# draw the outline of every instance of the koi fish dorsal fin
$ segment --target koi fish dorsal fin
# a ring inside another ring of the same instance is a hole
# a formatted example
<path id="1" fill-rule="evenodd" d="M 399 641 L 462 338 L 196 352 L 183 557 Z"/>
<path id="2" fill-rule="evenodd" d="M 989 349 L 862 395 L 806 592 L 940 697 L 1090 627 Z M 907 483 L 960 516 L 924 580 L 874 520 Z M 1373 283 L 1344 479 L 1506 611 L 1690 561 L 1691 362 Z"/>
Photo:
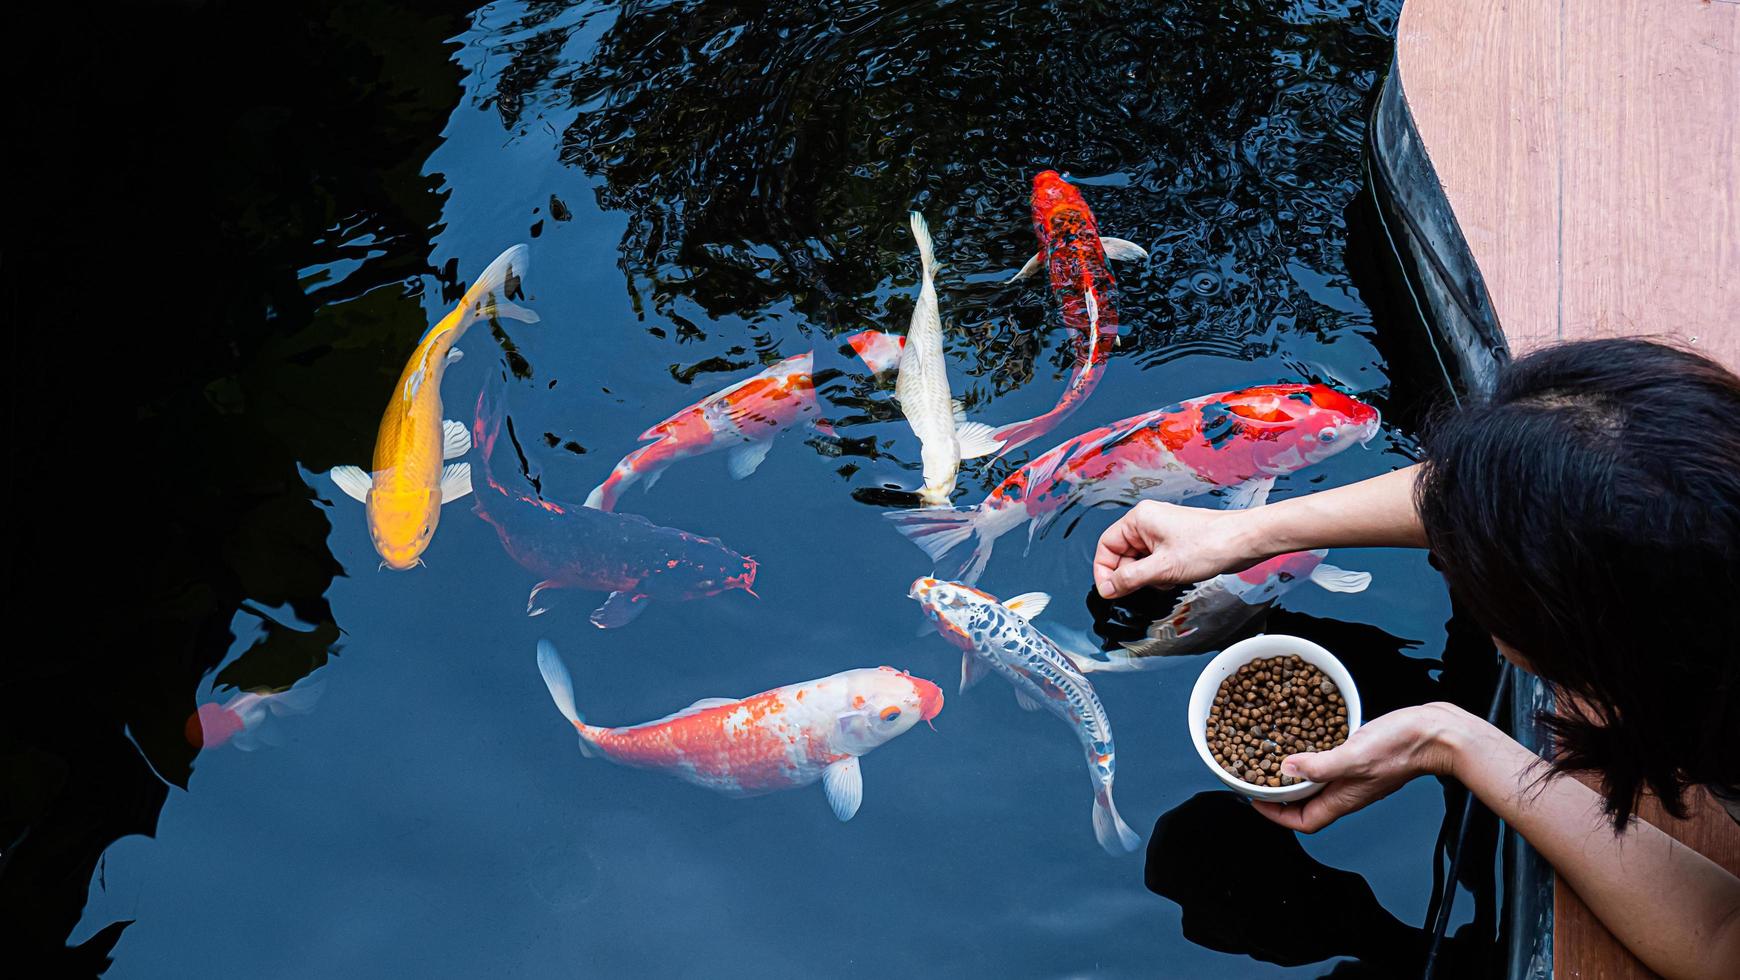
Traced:
<path id="1" fill-rule="evenodd" d="M 635 727 L 648 727 L 662 724 L 693 715 L 708 709 L 737 703 L 737 699 L 725 698 L 703 698 L 687 707 L 671 713 L 662 717 Z"/>

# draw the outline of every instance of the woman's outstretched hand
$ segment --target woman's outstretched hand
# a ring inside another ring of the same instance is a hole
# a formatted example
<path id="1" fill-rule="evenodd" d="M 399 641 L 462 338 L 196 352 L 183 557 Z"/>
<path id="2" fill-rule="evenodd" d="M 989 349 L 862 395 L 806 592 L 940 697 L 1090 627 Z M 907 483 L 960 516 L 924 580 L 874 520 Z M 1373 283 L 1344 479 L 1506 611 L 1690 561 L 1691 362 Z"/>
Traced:
<path id="1" fill-rule="evenodd" d="M 1287 805 L 1257 801 L 1253 805 L 1264 817 L 1296 831 L 1314 833 L 1341 817 L 1379 801 L 1419 775 L 1452 775 L 1454 753 L 1450 747 L 1454 734 L 1476 719 L 1458 707 L 1443 702 L 1401 709 L 1382 716 L 1355 731 L 1345 743 L 1326 752 L 1294 754 L 1283 760 L 1280 772 L 1326 784 L 1320 792 L 1299 804 Z"/>
<path id="2" fill-rule="evenodd" d="M 1143 500 L 1101 534 L 1093 563 L 1096 588 L 1104 598 L 1116 598 L 1148 586 L 1165 586 L 1197 582 L 1232 569 L 1246 567 L 1265 556 L 1244 554 L 1236 543 L 1244 536 L 1234 532 L 1248 521 L 1250 512 L 1212 510 Z"/>

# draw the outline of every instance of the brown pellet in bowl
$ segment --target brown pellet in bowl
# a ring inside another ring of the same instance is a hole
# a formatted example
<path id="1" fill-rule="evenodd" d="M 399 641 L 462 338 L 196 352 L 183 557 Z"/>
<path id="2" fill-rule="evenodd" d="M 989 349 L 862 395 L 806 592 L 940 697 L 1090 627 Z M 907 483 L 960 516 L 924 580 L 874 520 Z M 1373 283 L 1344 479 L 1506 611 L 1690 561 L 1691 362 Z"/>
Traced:
<path id="1" fill-rule="evenodd" d="M 1223 680 L 1209 710 L 1204 739 L 1216 763 L 1235 778 L 1256 786 L 1279 787 L 1294 785 L 1304 780 L 1280 774 L 1281 760 L 1294 753 L 1326 751 L 1345 742 L 1349 733 L 1347 707 L 1335 683 L 1322 671 L 1295 654 L 1249 661 Z"/>

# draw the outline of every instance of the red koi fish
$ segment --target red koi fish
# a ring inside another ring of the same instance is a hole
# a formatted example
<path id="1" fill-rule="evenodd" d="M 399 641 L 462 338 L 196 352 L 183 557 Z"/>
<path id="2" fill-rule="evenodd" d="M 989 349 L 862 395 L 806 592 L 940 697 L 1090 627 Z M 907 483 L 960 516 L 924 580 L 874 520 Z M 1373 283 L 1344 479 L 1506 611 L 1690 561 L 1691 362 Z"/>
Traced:
<path id="1" fill-rule="evenodd" d="M 1276 478 L 1316 463 L 1376 434 L 1380 422 L 1377 409 L 1319 384 L 1275 384 L 1204 396 L 1117 422 L 1066 441 L 1011 474 L 977 507 L 899 511 L 884 515 L 936 562 L 960 544 L 975 540 L 973 552 L 958 577 L 970 584 L 985 570 L 995 539 L 1024 523 L 1030 524 L 1029 543 L 1062 513 L 1076 505 L 1133 504 L 1142 498 L 1174 502 L 1218 490 L 1234 490 L 1229 507 L 1253 506 L 1264 501 Z"/>
<path id="2" fill-rule="evenodd" d="M 551 643 L 539 641 L 537 659 L 540 671 L 559 712 L 578 730 L 582 753 L 636 768 L 658 770 L 731 797 L 747 797 L 807 786 L 820 780 L 835 815 L 842 821 L 852 819 L 863 799 L 860 757 L 940 712 L 945 698 L 935 683 L 889 667 L 856 669 L 738 699 L 709 698 L 659 720 L 613 729 L 585 723 L 575 706 L 571 677 Z"/>
<path id="3" fill-rule="evenodd" d="M 1053 409 L 1043 415 L 1000 427 L 992 436 L 1002 443 L 999 457 L 1047 433 L 1076 410 L 1097 385 L 1119 334 L 1115 283 L 1106 260 L 1148 259 L 1147 251 L 1127 240 L 1100 237 L 1093 213 L 1079 192 L 1056 172 L 1047 170 L 1034 177 L 1032 197 L 1032 224 L 1041 249 L 1010 281 L 1026 278 L 1045 266 L 1074 349 L 1075 362 L 1067 388 Z"/>
<path id="4" fill-rule="evenodd" d="M 640 434 L 639 441 L 650 443 L 624 456 L 606 480 L 591 492 L 584 505 L 606 511 L 613 510 L 623 490 L 639 479 L 649 491 L 666 467 L 679 460 L 726 449 L 731 477 L 743 480 L 760 466 L 778 433 L 807 419 L 819 430 L 831 434 L 832 430 L 818 418 L 812 373 L 814 352 L 807 352 L 781 361 L 682 410 Z"/>
<path id="5" fill-rule="evenodd" d="M 643 612 L 651 600 L 686 601 L 740 588 L 752 595 L 757 563 L 729 548 L 716 538 L 705 538 L 678 529 L 656 525 L 640 515 L 611 513 L 546 497 L 523 478 L 509 481 L 496 470 L 495 454 L 505 415 L 495 381 L 480 394 L 473 431 L 481 462 L 473 472 L 475 512 L 495 529 L 507 554 L 542 579 L 532 588 L 526 604 L 529 616 L 545 612 L 535 601 L 546 589 L 573 588 L 610 592 L 608 598 L 589 618 L 599 628 L 622 627 Z"/>

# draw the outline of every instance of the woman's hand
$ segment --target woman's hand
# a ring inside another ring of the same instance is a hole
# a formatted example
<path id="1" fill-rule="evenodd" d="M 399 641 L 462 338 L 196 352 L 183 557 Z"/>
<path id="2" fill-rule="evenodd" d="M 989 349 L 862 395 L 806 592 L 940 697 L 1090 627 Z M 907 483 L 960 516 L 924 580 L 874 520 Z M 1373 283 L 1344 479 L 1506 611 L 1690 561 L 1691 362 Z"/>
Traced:
<path id="1" fill-rule="evenodd" d="M 1145 587 L 1193 583 L 1235 568 L 1247 567 L 1266 555 L 1246 555 L 1239 543 L 1254 511 L 1219 511 L 1143 500 L 1105 531 L 1099 539 L 1094 560 L 1095 585 L 1101 596 L 1114 599 Z"/>
<path id="2" fill-rule="evenodd" d="M 1294 806 L 1256 801 L 1254 807 L 1268 819 L 1296 831 L 1312 833 L 1346 815 L 1382 799 L 1419 775 L 1453 775 L 1453 742 L 1460 734 L 1485 723 L 1452 704 L 1434 703 L 1393 711 L 1356 730 L 1346 742 L 1327 752 L 1294 754 L 1283 760 L 1280 772 L 1326 784 L 1318 794 Z"/>

